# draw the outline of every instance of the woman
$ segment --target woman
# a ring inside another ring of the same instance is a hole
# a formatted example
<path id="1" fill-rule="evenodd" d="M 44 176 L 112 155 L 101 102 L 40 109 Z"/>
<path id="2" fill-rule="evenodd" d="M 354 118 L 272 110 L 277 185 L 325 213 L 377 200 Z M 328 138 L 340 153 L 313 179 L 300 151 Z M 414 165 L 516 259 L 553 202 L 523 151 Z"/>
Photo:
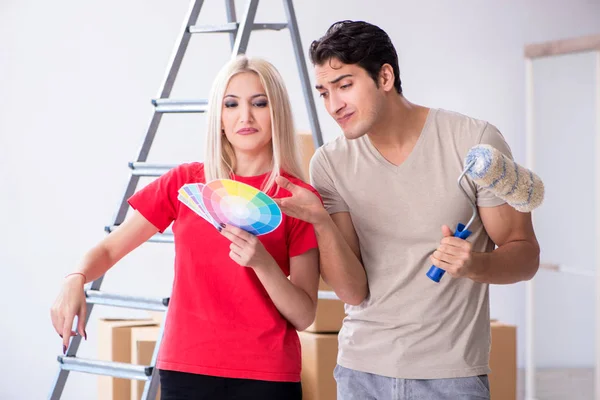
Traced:
<path id="1" fill-rule="evenodd" d="M 271 233 L 257 237 L 235 227 L 225 226 L 219 231 L 177 200 L 178 190 L 185 184 L 224 178 L 233 179 L 259 188 L 274 198 L 289 197 L 290 193 L 276 184 L 275 179 L 281 176 L 316 193 L 314 189 L 303 182 L 296 149 L 290 102 L 281 76 L 269 62 L 242 56 L 224 66 L 214 81 L 209 104 L 205 163 L 189 163 L 178 166 L 139 191 L 128 200 L 135 212 L 122 225 L 87 253 L 78 271 L 68 275 L 51 312 L 54 327 L 67 345 L 74 317 L 78 316 L 78 331 L 85 335 L 83 322 L 86 311 L 84 284 L 102 276 L 119 260 L 159 231 L 163 232 L 172 222 L 175 239 L 175 273 L 170 303 L 157 364 L 161 381 L 161 399 L 302 399 L 300 382 L 301 354 L 297 331 L 306 329 L 315 318 L 319 272 L 317 244 L 312 225 L 284 215 L 282 223 Z"/>

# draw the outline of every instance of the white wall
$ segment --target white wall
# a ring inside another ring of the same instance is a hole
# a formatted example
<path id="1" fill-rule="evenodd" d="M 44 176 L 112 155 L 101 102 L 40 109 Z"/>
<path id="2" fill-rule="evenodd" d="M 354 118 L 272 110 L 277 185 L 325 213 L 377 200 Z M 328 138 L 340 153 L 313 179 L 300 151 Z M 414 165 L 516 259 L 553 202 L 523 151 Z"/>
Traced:
<path id="1" fill-rule="evenodd" d="M 4 362 L 0 366 L 0 399 L 44 398 L 56 372 L 55 358 L 62 346 L 50 325 L 49 310 L 64 274 L 72 270 L 84 251 L 104 236 L 103 226 L 109 224 L 127 180 L 127 162 L 133 159 L 152 112 L 149 100 L 155 96 L 188 4 L 184 0 L 148 0 L 79 2 L 71 1 L 47 2 L 4 0 L 0 5 L 0 179 L 3 189 L 0 198 L 3 226 L 0 236 L 1 289 L 5 304 L 0 339 Z M 492 121 L 504 132 L 518 161 L 524 161 L 524 76 L 522 54 L 525 43 L 597 33 L 600 3 L 584 0 L 566 2 L 533 0 L 502 2 L 467 0 L 456 2 L 432 1 L 379 1 L 368 7 L 360 0 L 295 1 L 304 48 L 338 19 L 365 19 L 386 29 L 399 49 L 404 88 L 408 99 L 428 105 L 454 110 Z M 107 276 L 104 290 L 149 295 L 168 295 L 172 273 L 172 252 L 169 245 L 149 244 L 127 258 Z M 208 92 L 210 79 L 227 56 L 228 38 L 194 38 L 173 97 L 201 97 Z M 178 162 L 202 157 L 202 116 L 170 116 L 166 116 L 150 159 L 159 162 Z M 288 34 L 284 33 L 256 33 L 248 53 L 267 57 L 279 67 L 289 85 L 299 129 L 309 128 Z M 520 355 L 523 360 L 523 284 L 492 288 L 492 316 L 519 325 Z M 95 398 L 95 377 L 77 374 L 70 378 L 64 398 Z M 89 341 L 82 346 L 81 356 L 94 357 L 96 350 L 95 317 L 139 314 L 97 307 L 88 329 Z M 276 0 L 264 0 L 256 20 L 275 23 L 284 17 L 282 6 Z M 201 22 L 224 22 L 224 11 L 220 1 L 209 1 Z M 327 140 L 336 137 L 340 131 L 318 103 L 321 124 Z M 592 362 L 583 353 L 580 362 Z"/>

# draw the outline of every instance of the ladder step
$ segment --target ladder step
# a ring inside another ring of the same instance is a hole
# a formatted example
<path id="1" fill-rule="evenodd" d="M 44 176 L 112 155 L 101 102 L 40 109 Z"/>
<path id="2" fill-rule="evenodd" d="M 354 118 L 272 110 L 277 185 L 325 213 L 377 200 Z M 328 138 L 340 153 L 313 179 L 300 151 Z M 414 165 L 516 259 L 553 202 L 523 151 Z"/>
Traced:
<path id="1" fill-rule="evenodd" d="M 169 298 L 148 298 L 114 294 L 102 292 L 98 290 L 88 289 L 85 292 L 88 303 L 102 305 L 135 309 L 155 311 L 166 311 L 169 302 Z"/>
<path id="2" fill-rule="evenodd" d="M 130 162 L 129 167 L 132 171 L 132 175 L 150 177 L 156 177 L 161 176 L 173 168 L 177 167 L 177 164 L 154 164 L 143 162 Z"/>
<path id="3" fill-rule="evenodd" d="M 240 23 L 233 22 L 217 25 L 201 25 L 189 26 L 188 31 L 193 34 L 198 33 L 233 33 L 237 32 Z M 277 31 L 282 30 L 287 28 L 288 24 L 286 23 L 254 23 L 252 26 L 252 30 L 272 30 Z"/>
<path id="4" fill-rule="evenodd" d="M 154 105 L 157 112 L 168 113 L 202 113 L 207 112 L 208 108 L 208 100 L 203 99 L 189 100 L 182 100 L 170 99 L 153 99 L 152 104 Z"/>
<path id="5" fill-rule="evenodd" d="M 151 237 L 148 241 L 148 242 L 159 243 L 173 243 L 174 241 L 174 237 L 172 231 L 164 231 L 166 232 L 162 234 L 158 233 Z M 109 233 L 115 230 L 118 226 L 114 225 L 112 226 L 107 226 L 105 227 L 105 231 Z"/>
<path id="6" fill-rule="evenodd" d="M 152 373 L 153 367 L 142 365 L 136 365 L 132 364 L 97 360 L 79 358 L 72 356 L 58 356 L 58 360 L 62 369 L 71 371 L 88 373 L 98 375 L 110 376 L 119 378 L 141 380 L 148 380 Z"/>
<path id="7" fill-rule="evenodd" d="M 187 30 L 191 33 L 227 33 L 236 32 L 238 28 L 239 24 L 234 22 L 218 25 L 200 25 L 190 26 Z"/>

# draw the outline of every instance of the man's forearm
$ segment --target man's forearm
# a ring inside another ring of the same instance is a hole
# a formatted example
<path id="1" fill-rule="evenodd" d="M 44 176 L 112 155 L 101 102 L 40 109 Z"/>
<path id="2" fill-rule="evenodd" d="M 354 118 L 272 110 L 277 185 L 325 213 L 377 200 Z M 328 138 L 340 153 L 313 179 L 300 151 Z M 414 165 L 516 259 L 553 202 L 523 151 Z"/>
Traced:
<path id="1" fill-rule="evenodd" d="M 368 294 L 367 276 L 364 267 L 329 215 L 327 215 L 318 223 L 314 224 L 315 230 L 317 236 L 320 255 L 320 262 L 321 274 L 323 278 L 334 290 L 339 298 L 347 304 L 358 305 L 365 299 Z"/>
<path id="2" fill-rule="evenodd" d="M 537 271 L 539 266 L 539 249 L 538 245 L 527 241 L 516 241 L 507 243 L 491 252 L 485 253 L 474 253 L 472 257 L 473 269 L 473 275 L 469 277 L 474 281 L 492 284 L 510 284 L 531 279 Z"/>

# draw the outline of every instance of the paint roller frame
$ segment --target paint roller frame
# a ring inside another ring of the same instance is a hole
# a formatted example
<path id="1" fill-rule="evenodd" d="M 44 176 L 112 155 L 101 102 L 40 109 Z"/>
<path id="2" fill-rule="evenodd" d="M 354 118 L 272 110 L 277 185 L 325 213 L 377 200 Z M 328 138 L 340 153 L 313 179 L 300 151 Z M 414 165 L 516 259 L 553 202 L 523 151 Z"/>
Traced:
<path id="1" fill-rule="evenodd" d="M 470 220 L 465 225 L 459 222 L 453 236 L 463 239 L 468 239 L 472 232 L 468 230 L 478 215 L 478 210 L 476 205 L 462 186 L 462 181 L 466 174 L 477 160 L 472 160 L 464 169 L 457 180 L 457 185 L 467 200 L 472 209 L 472 214 Z M 446 271 L 433 265 L 432 265 L 427 273 L 428 277 L 435 282 L 439 283 Z"/>

